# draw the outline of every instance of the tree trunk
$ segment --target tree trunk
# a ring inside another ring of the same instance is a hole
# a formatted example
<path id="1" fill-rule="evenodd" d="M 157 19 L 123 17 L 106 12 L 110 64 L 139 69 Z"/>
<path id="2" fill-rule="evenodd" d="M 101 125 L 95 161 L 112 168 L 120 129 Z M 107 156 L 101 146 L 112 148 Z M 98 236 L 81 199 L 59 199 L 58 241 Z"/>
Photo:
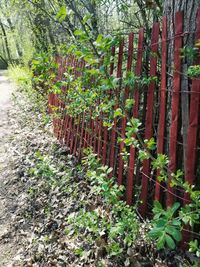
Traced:
<path id="1" fill-rule="evenodd" d="M 184 34 L 183 46 L 192 47 L 194 43 L 194 33 L 195 29 L 196 15 L 198 7 L 200 7 L 200 0 L 165 0 L 163 5 L 163 9 L 164 15 L 166 15 L 168 19 L 168 40 L 169 38 L 168 45 L 168 68 L 169 76 L 174 74 L 173 73 L 173 62 L 174 40 L 174 23 L 175 13 L 179 11 L 183 11 L 184 13 L 184 27 L 183 32 L 187 34 Z M 183 60 L 183 64 L 191 65 L 191 63 L 192 63 L 190 58 L 184 58 Z M 170 80 L 170 77 L 168 77 L 168 80 Z M 168 84 L 171 85 L 171 82 Z"/>
<path id="2" fill-rule="evenodd" d="M 172 58 L 173 52 L 173 47 L 174 27 L 174 21 L 175 13 L 179 11 L 184 11 L 184 27 L 183 32 L 187 33 L 189 33 L 184 35 L 184 42 L 183 47 L 186 46 L 193 46 L 194 42 L 194 36 L 196 17 L 196 13 L 199 6 L 200 8 L 200 0 L 165 0 L 163 5 L 164 16 L 165 14 L 168 18 L 168 39 L 172 40 L 173 41 L 169 41 L 169 63 L 173 62 Z"/>
<path id="3" fill-rule="evenodd" d="M 19 44 L 17 38 L 15 38 L 15 42 L 18 56 L 19 57 L 21 58 L 23 55 Z M 15 27 L 14 27 L 10 18 L 7 18 L 7 21 L 10 28 L 13 33 L 14 33 L 15 29 Z"/>
<path id="4" fill-rule="evenodd" d="M 167 89 L 172 92 L 173 88 L 173 82 L 174 60 L 174 43 L 175 27 L 174 23 L 175 13 L 179 11 L 184 11 L 183 32 L 184 32 L 183 39 L 183 47 L 193 48 L 195 40 L 194 39 L 194 35 L 197 9 L 200 7 L 200 0 L 165 0 L 163 4 L 163 13 L 167 16 L 168 26 L 168 62 L 167 85 Z M 179 136 L 179 141 L 183 143 L 183 151 L 181 151 L 183 155 L 183 161 L 180 158 L 180 162 L 184 162 L 185 158 L 186 147 L 187 133 L 189 113 L 189 94 L 186 92 L 190 90 L 190 85 L 191 81 L 187 78 L 187 71 L 188 67 L 192 64 L 192 58 L 187 55 L 183 57 L 182 62 L 183 66 L 181 72 L 182 72 L 181 79 L 181 91 L 183 91 L 181 95 L 181 99 L 182 105 L 181 104 L 182 121 L 180 124 L 182 136 Z M 171 111 L 171 93 L 169 93 L 168 102 L 168 110 Z M 166 112 L 168 117 L 167 120 L 170 126 L 171 122 L 171 116 L 170 112 Z M 182 166 L 178 164 L 178 167 L 184 167 Z M 169 136 L 169 133 L 166 134 Z"/>
<path id="5" fill-rule="evenodd" d="M 7 36 L 6 31 L 2 22 L 0 20 L 0 26 L 2 31 L 3 37 L 5 43 L 5 47 L 8 59 L 8 62 L 11 63 L 12 63 L 12 60 L 9 46 L 8 41 L 8 40 Z"/>

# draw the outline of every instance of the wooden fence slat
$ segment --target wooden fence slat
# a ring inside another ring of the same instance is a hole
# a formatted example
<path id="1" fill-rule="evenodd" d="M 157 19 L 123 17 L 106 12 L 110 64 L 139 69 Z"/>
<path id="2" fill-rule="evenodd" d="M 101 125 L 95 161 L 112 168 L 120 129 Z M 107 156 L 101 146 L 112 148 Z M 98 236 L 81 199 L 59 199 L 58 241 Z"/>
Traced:
<path id="1" fill-rule="evenodd" d="M 98 119 L 97 117 L 94 121 L 95 126 L 94 129 L 94 137 L 93 146 L 93 150 L 96 155 L 97 152 L 97 148 L 98 134 L 98 130 L 99 126 L 98 123 Z"/>
<path id="2" fill-rule="evenodd" d="M 188 130 L 187 140 L 186 155 L 186 164 L 185 168 L 186 170 L 185 177 L 185 181 L 189 183 L 190 184 L 194 184 L 195 180 L 195 168 L 197 152 L 196 148 L 197 144 L 197 139 L 199 122 L 200 104 L 200 76 L 196 76 L 192 81 L 191 91 L 190 104 L 190 110 Z M 186 246 L 186 245 L 190 239 L 191 235 L 189 231 L 189 226 L 185 226 L 182 233 L 182 246 L 183 250 Z M 200 39 L 200 7 L 197 11 L 196 21 L 195 42 L 198 42 Z M 189 204 L 190 202 L 190 196 L 187 192 L 184 195 L 184 205 Z M 194 65 L 200 65 L 200 56 L 197 56 L 199 57 L 195 60 Z M 200 49 L 197 51 L 200 52 Z"/>
<path id="3" fill-rule="evenodd" d="M 162 54 L 161 77 L 160 96 L 159 94 L 160 99 L 159 118 L 158 134 L 157 139 L 157 153 L 159 154 L 163 154 L 164 148 L 164 138 L 165 128 L 166 108 L 166 100 L 167 94 L 166 96 L 167 78 L 167 17 L 165 16 L 162 21 Z M 155 193 L 155 200 L 160 200 L 160 184 L 158 180 L 156 180 Z M 160 174 L 160 171 L 158 169 L 157 174 L 157 178 Z"/>
<path id="4" fill-rule="evenodd" d="M 68 130 L 69 117 L 66 113 L 64 121 L 63 135 L 63 139 L 62 143 L 64 144 L 67 142 L 65 142 L 68 131 Z"/>
<path id="5" fill-rule="evenodd" d="M 65 104 L 64 108 L 63 113 L 63 125 L 61 133 L 61 143 L 63 144 L 65 143 L 66 135 L 68 130 L 67 126 L 68 128 L 69 117 L 65 109 L 66 109 L 66 105 L 66 101 L 67 93 L 69 88 L 69 84 L 68 83 L 65 89 L 65 98 L 64 103 L 65 101 L 64 106 Z M 67 69 L 67 68 L 71 66 L 72 56 L 70 56 L 66 59 L 64 73 Z"/>
<path id="6" fill-rule="evenodd" d="M 101 158 L 102 146 L 102 132 L 103 124 L 102 115 L 103 115 L 101 112 L 100 116 L 99 121 L 98 138 L 97 153 L 99 159 Z"/>
<path id="7" fill-rule="evenodd" d="M 136 147 L 132 146 L 130 148 L 130 154 L 129 158 L 127 182 L 126 200 L 127 204 L 131 205 L 132 204 L 133 192 L 134 172 L 135 162 L 135 148 Z M 142 27 L 139 31 L 138 44 L 137 59 L 136 63 L 135 72 L 136 76 L 140 77 L 142 72 L 142 58 L 143 50 L 144 34 L 144 30 Z M 134 93 L 134 102 L 133 113 L 133 117 L 136 118 L 138 117 L 139 101 L 139 95 L 138 86 L 136 83 Z"/>
<path id="8" fill-rule="evenodd" d="M 61 89 L 64 94 L 64 100 L 62 100 L 60 108 L 61 108 L 61 117 L 60 126 L 59 139 L 60 143 L 63 143 L 64 130 L 66 121 L 65 122 L 66 118 L 65 113 L 66 113 L 65 109 L 65 105 L 68 86 L 66 86 L 62 88 Z M 62 81 L 64 78 L 64 74 L 69 63 L 69 59 L 65 58 L 62 61 L 62 70 L 60 78 Z"/>
<path id="9" fill-rule="evenodd" d="M 178 127 L 180 100 L 181 78 L 181 64 L 182 62 L 180 54 L 180 50 L 182 47 L 183 39 L 182 35 L 183 31 L 183 12 L 181 11 L 182 12 L 177 12 L 175 15 L 175 28 L 174 51 L 174 66 L 173 83 L 173 87 L 171 111 L 171 123 L 170 130 L 169 153 L 169 178 L 167 196 L 167 203 L 166 201 L 167 206 L 173 206 L 174 196 L 173 194 L 175 189 L 170 186 L 171 178 L 171 173 L 175 172 L 176 171 L 177 161 L 177 145 Z"/>
<path id="10" fill-rule="evenodd" d="M 115 153 L 115 148 L 116 140 L 117 122 L 117 118 L 114 118 L 114 124 L 112 128 L 111 137 L 111 141 L 110 156 L 110 160 L 109 165 L 114 171 Z M 121 78 L 122 76 L 122 65 L 123 57 L 124 41 L 122 40 L 119 46 L 118 60 L 117 73 L 117 78 Z M 118 101 L 119 93 L 119 89 L 117 89 L 115 95 L 115 105 L 114 109 L 116 110 L 118 107 Z M 110 176 L 112 176 L 114 172 L 112 171 L 110 174 Z"/>
<path id="11" fill-rule="evenodd" d="M 72 124 L 72 118 L 73 117 L 69 116 L 68 131 L 67 130 L 66 143 L 66 147 L 69 147 L 70 139 Z"/>
<path id="12" fill-rule="evenodd" d="M 85 113 L 83 113 L 82 121 L 81 126 L 80 143 L 79 141 L 78 159 L 80 160 L 82 152 L 83 144 L 84 129 L 85 119 Z"/>
<path id="13" fill-rule="evenodd" d="M 153 131 L 153 115 L 154 95 L 154 91 L 156 87 L 156 85 L 155 81 L 151 81 L 149 87 L 148 86 L 147 101 L 147 105 L 145 123 L 145 139 L 149 139 L 152 137 Z M 158 50 L 159 28 L 159 23 L 155 23 L 153 24 L 152 33 L 151 46 L 150 65 L 150 69 L 149 73 L 150 77 L 155 77 L 157 73 L 157 54 Z M 142 183 L 141 195 L 141 199 L 142 203 L 140 207 L 140 211 L 142 216 L 145 216 L 147 210 L 147 206 L 148 184 L 148 178 L 150 175 L 150 160 L 148 159 L 143 161 Z"/>
<path id="14" fill-rule="evenodd" d="M 121 185 L 123 181 L 123 177 L 124 165 L 123 157 L 122 155 L 124 147 L 124 141 L 120 142 L 119 158 L 118 175 L 118 184 Z M 128 50 L 127 69 L 127 73 L 131 71 L 132 64 L 133 58 L 133 46 L 134 34 L 132 33 L 130 33 L 128 39 Z M 121 138 L 125 138 L 125 134 L 126 122 L 127 121 L 125 116 L 124 115 L 122 119 L 121 134 Z M 123 107 L 125 107 L 125 102 L 129 95 L 129 88 L 130 87 L 126 86 L 124 91 L 123 102 Z"/>
<path id="15" fill-rule="evenodd" d="M 108 139 L 108 127 L 104 127 L 103 146 L 103 162 L 102 160 L 103 165 L 106 165 L 108 150 L 108 145 L 107 147 Z M 110 66 L 110 76 L 114 75 L 113 74 L 114 68 L 114 62 L 112 59 Z M 114 59 L 115 53 L 115 47 L 113 46 L 111 50 L 111 55 Z M 111 96 L 111 91 L 110 93 L 110 98 Z"/>
<path id="16" fill-rule="evenodd" d="M 195 165 L 197 150 L 196 152 L 197 136 L 198 128 L 199 124 L 198 123 L 199 119 L 200 103 L 200 76 L 197 77 L 194 77 L 196 78 L 192 80 L 191 92 L 190 103 L 190 110 L 189 125 L 188 130 L 187 147 L 186 168 L 187 172 L 186 173 L 185 180 L 189 182 L 189 184 L 192 184 L 194 180 Z M 198 11 L 199 18 L 198 16 L 197 22 L 197 26 L 198 34 L 196 34 L 197 38 L 196 37 L 196 41 L 200 39 L 200 8 Z M 200 59 L 197 59 L 199 60 L 195 62 L 195 65 L 200 65 Z M 189 201 L 188 195 L 189 194 L 185 194 L 185 199 L 186 197 Z"/>
<path id="17" fill-rule="evenodd" d="M 73 153 L 71 154 L 76 155 L 77 147 L 78 140 L 80 128 L 80 116 L 78 116 L 78 118 L 76 128 L 75 138 L 74 142 Z"/>

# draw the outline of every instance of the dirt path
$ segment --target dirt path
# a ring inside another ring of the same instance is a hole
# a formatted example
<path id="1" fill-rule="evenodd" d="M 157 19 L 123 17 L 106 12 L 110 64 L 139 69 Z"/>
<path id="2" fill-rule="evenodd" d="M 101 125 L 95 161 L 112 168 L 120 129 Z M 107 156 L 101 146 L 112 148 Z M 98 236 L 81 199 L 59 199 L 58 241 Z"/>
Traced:
<path id="1" fill-rule="evenodd" d="M 12 233 L 10 229 L 10 225 L 12 220 L 12 215 L 15 210 L 16 205 L 16 201 L 15 196 L 13 193 L 13 189 L 9 188 L 9 183 L 13 178 L 12 172 L 9 167 L 11 162 L 8 162 L 7 152 L 9 139 L 11 135 L 9 112 L 12 107 L 11 95 L 14 88 L 13 84 L 11 83 L 6 75 L 6 71 L 0 71 L 0 267 L 15 266 L 12 263 L 17 247 L 16 241 L 14 237 L 12 239 Z"/>

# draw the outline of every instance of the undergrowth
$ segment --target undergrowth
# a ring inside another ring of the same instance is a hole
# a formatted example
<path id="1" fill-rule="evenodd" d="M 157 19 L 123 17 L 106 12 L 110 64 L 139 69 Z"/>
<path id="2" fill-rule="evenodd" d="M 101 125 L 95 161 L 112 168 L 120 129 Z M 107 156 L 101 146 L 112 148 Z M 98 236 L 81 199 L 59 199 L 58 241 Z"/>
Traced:
<path id="1" fill-rule="evenodd" d="M 30 107 L 33 111 L 37 113 L 39 112 L 42 119 L 43 124 L 45 125 L 49 123 L 50 123 L 50 117 L 48 114 L 47 109 L 48 105 L 47 96 L 45 95 L 40 94 L 38 91 L 33 88 L 32 82 L 33 76 L 32 71 L 28 66 L 16 65 L 14 66 L 9 66 L 8 71 L 8 75 L 12 81 L 16 84 L 17 89 L 13 94 L 13 99 L 19 106 L 20 104 L 19 97 L 20 97 L 18 93 L 23 93 L 31 103 Z M 22 105 L 21 108 L 23 109 Z"/>
<path id="2" fill-rule="evenodd" d="M 156 250 L 153 242 L 157 245 L 158 252 L 165 248 L 174 251 L 177 249 L 177 245 L 181 240 L 182 225 L 189 223 L 192 227 L 198 223 L 199 215 L 199 191 L 195 191 L 189 184 L 183 182 L 183 173 L 179 170 L 172 175 L 171 186 L 178 186 L 182 188 L 191 195 L 192 203 L 181 208 L 179 203 L 175 203 L 171 208 L 163 208 L 160 203 L 155 202 L 153 211 L 154 217 L 151 223 L 147 224 L 140 222 L 137 215 L 137 205 L 131 207 L 126 205 L 122 200 L 124 193 L 124 187 L 116 184 L 114 178 L 109 178 L 112 169 L 106 166 L 102 166 L 96 156 L 89 151 L 80 166 L 79 170 L 76 169 L 78 179 L 83 176 L 85 180 L 74 184 L 69 176 L 64 176 L 62 181 L 57 176 L 57 172 L 49 166 L 50 162 L 41 155 L 36 153 L 37 160 L 34 168 L 30 168 L 30 175 L 34 177 L 42 177 L 42 187 L 38 190 L 38 183 L 41 185 L 41 180 L 30 188 L 28 192 L 31 198 L 37 198 L 41 193 L 45 193 L 47 200 L 50 191 L 56 188 L 63 193 L 67 193 L 67 198 L 71 193 L 72 200 L 78 202 L 75 208 L 66 215 L 66 227 L 60 231 L 70 237 L 76 240 L 76 244 L 73 250 L 74 255 L 87 262 L 88 258 L 92 259 L 94 266 L 113 266 L 111 265 L 106 265 L 101 259 L 115 260 L 119 266 L 130 266 L 134 264 L 135 258 L 133 255 L 141 245 L 137 243 L 139 238 L 143 246 L 147 248 L 146 257 L 153 264 L 156 262 L 154 257 L 152 261 L 148 253 L 149 247 L 153 247 L 154 254 Z M 39 113 L 44 123 L 48 123 L 50 118 L 47 114 L 47 99 L 45 94 L 41 94 L 31 86 L 32 73 L 28 68 L 17 66 L 9 69 L 9 73 L 12 78 L 17 84 L 19 88 L 32 102 L 31 109 Z M 140 124 L 138 120 L 133 118 L 127 123 L 126 136 L 122 141 L 128 146 L 135 144 L 139 149 L 139 157 L 141 161 L 150 158 L 151 154 L 150 152 L 156 149 L 155 141 L 152 138 L 144 142 L 148 149 L 139 146 L 133 135 L 138 133 Z M 160 181 L 168 181 L 167 168 L 168 160 L 165 155 L 158 155 L 152 161 L 152 165 L 155 170 L 160 169 Z M 194 253 L 199 257 L 199 246 L 197 240 L 193 240 L 190 244 L 190 251 Z M 50 203 L 46 203 L 43 213 L 47 216 L 52 212 L 56 212 Z M 117 109 L 115 112 L 114 117 L 119 119 L 123 117 L 123 110 Z M 189 264 L 184 263 L 179 266 L 198 266 L 198 262 Z M 18 96 L 15 92 L 14 98 L 18 102 Z M 74 179 L 74 174 L 69 170 L 67 170 L 72 176 Z M 63 192 L 62 182 L 64 182 L 65 188 Z M 129 110 L 129 104 L 134 105 L 131 102 L 126 105 Z M 83 190 L 84 194 L 83 199 L 81 190 Z M 50 237 L 44 239 L 49 241 Z"/>

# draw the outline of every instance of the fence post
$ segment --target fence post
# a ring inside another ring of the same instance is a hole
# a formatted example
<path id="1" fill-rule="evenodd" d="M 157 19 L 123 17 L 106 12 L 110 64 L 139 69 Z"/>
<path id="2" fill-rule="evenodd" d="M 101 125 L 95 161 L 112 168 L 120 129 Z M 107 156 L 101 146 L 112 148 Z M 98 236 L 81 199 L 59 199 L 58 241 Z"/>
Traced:
<path id="1" fill-rule="evenodd" d="M 128 43 L 128 51 L 127 68 L 127 73 L 131 71 L 133 56 L 133 46 L 134 34 L 132 33 L 129 34 Z M 122 155 L 124 147 L 124 141 L 120 142 L 119 159 L 118 177 L 118 184 L 121 185 L 123 181 L 122 182 L 123 178 L 124 163 Z M 125 138 L 126 119 L 126 118 L 127 117 L 123 116 L 122 121 L 121 134 L 121 138 Z M 126 86 L 124 91 L 123 102 L 123 108 L 125 108 L 125 102 L 129 95 L 129 88 L 130 87 Z"/>
<path id="2" fill-rule="evenodd" d="M 135 163 L 135 148 L 136 147 L 132 146 L 130 148 L 130 153 L 129 160 L 128 169 L 127 186 L 126 199 L 127 204 L 131 205 L 132 204 L 133 190 L 134 173 Z M 142 60 L 143 48 L 144 34 L 144 30 L 142 27 L 139 31 L 138 44 L 137 59 L 136 64 L 135 73 L 137 77 L 140 77 L 142 72 Z M 133 113 L 133 117 L 136 118 L 138 117 L 139 101 L 139 95 L 138 86 L 136 83 L 134 93 L 134 102 Z"/>
<path id="3" fill-rule="evenodd" d="M 174 64 L 173 85 L 172 100 L 171 123 L 170 130 L 169 153 L 169 179 L 168 183 L 167 200 L 167 206 L 171 206 L 173 205 L 174 197 L 174 189 L 170 186 L 171 178 L 171 173 L 175 172 L 176 171 L 177 161 L 177 143 L 178 129 L 179 109 L 181 82 L 181 76 L 182 62 L 180 54 L 180 50 L 182 47 L 182 42 L 183 36 L 182 38 L 183 28 L 183 12 L 181 11 L 182 12 L 177 12 L 175 15 L 175 29 L 174 52 Z"/>
<path id="4" fill-rule="evenodd" d="M 195 169 L 196 157 L 197 152 L 196 149 L 197 142 L 198 126 L 199 121 L 200 101 L 200 76 L 196 77 L 195 76 L 193 80 L 192 81 L 191 91 L 190 102 L 190 109 L 189 122 L 187 139 L 186 158 L 186 166 L 185 181 L 189 183 L 189 184 L 193 184 L 194 182 Z M 200 7 L 197 12 L 196 21 L 196 29 L 195 38 L 196 42 L 199 42 L 200 38 Z M 186 226 L 183 230 L 183 242 L 182 247 L 184 248 L 187 243 L 190 239 L 190 234 L 188 230 L 189 226 Z M 185 192 L 184 197 L 184 205 L 186 205 L 190 203 L 190 198 L 189 194 Z M 199 57 L 195 60 L 194 65 L 199 65 L 200 63 L 200 56 L 197 56 Z M 198 51 L 200 52 L 200 48 Z"/>
<path id="5" fill-rule="evenodd" d="M 153 131 L 153 115 L 154 95 L 154 91 L 156 87 L 156 84 L 154 80 L 152 80 L 148 88 L 146 116 L 145 121 L 145 139 L 149 139 L 152 137 Z M 158 50 L 159 28 L 159 23 L 155 23 L 153 24 L 152 33 L 151 46 L 150 65 L 150 69 L 149 73 L 150 77 L 155 77 L 157 73 L 157 54 Z M 140 212 L 142 216 L 145 216 L 147 210 L 147 206 L 148 184 L 148 178 L 150 174 L 150 161 L 151 160 L 147 159 L 143 161 L 142 181 L 141 198 L 142 203 L 140 207 Z"/>
<path id="6" fill-rule="evenodd" d="M 164 148 L 164 139 L 165 127 L 166 107 L 166 97 L 167 77 L 167 17 L 165 16 L 162 21 L 162 51 L 161 76 L 160 97 L 159 118 L 158 134 L 157 145 L 157 153 L 159 154 L 163 154 Z M 160 200 L 160 184 L 158 180 L 159 179 L 156 179 L 155 193 L 155 200 Z M 160 171 L 158 169 L 156 176 L 156 178 L 160 175 Z"/>
<path id="7" fill-rule="evenodd" d="M 108 138 L 108 127 L 104 127 L 104 131 L 103 144 L 103 165 L 106 165 L 107 156 L 108 152 L 107 146 Z M 110 65 L 110 75 L 113 75 L 114 67 L 114 60 L 115 52 L 115 48 L 113 45 L 111 52 L 111 56 L 113 57 Z M 109 94 L 110 96 L 111 99 L 111 89 Z"/>
<path id="8" fill-rule="evenodd" d="M 117 118 L 114 118 L 114 124 L 112 128 L 111 137 L 111 144 L 110 155 L 110 159 L 109 166 L 114 169 L 113 170 L 110 174 L 111 177 L 114 173 L 114 170 L 115 154 L 116 135 L 117 127 Z M 122 40 L 119 46 L 118 60 L 117 73 L 117 78 L 122 78 L 122 67 L 123 55 L 124 41 Z M 114 109 L 115 111 L 118 107 L 119 87 L 115 92 L 114 99 L 115 97 L 115 105 Z"/>

